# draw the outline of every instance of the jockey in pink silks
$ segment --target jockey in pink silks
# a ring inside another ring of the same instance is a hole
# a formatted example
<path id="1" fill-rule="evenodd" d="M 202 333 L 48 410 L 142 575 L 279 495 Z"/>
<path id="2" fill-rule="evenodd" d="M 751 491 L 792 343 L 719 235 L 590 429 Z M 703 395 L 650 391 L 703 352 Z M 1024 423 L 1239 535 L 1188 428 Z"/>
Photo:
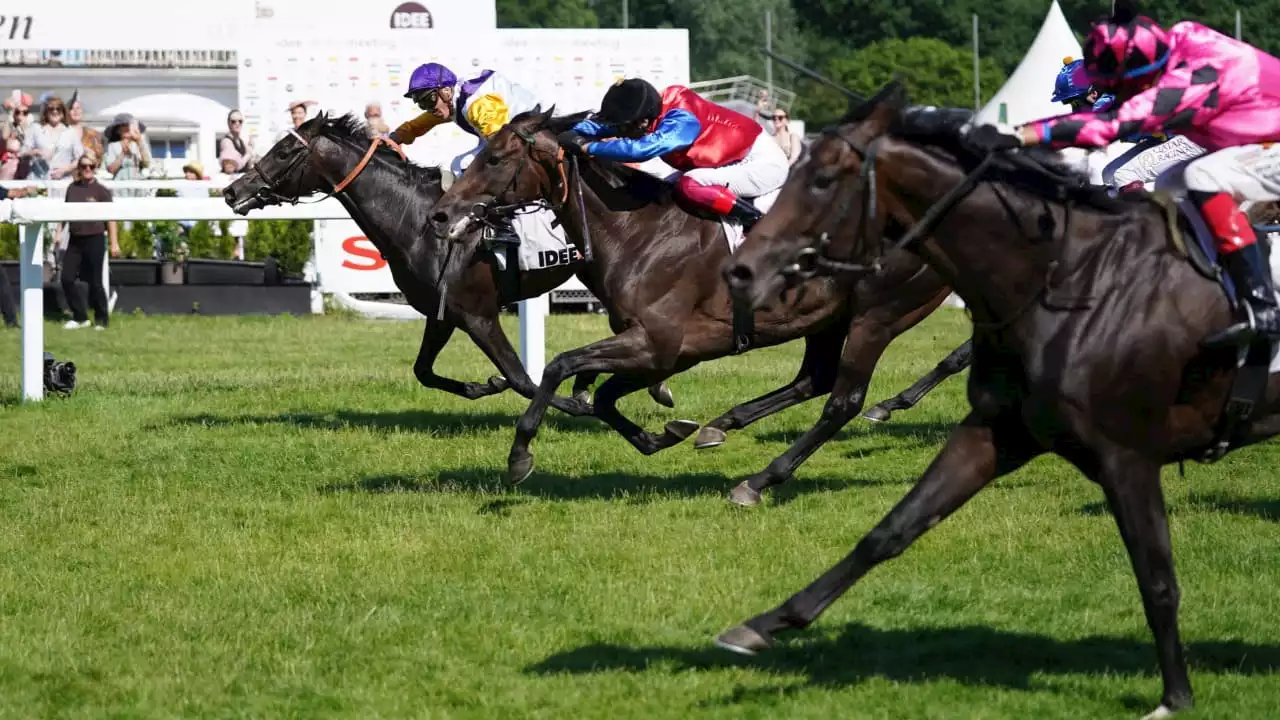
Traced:
<path id="1" fill-rule="evenodd" d="M 1280 201 L 1280 59 L 1194 22 L 1180 22 L 1166 31 L 1149 18 L 1121 9 L 1106 21 L 1095 23 L 1085 45 L 1085 64 L 1091 80 L 1120 99 L 1116 106 L 1100 114 L 1085 111 L 1029 123 L 1008 134 L 990 125 L 984 137 L 976 128 L 970 138 L 990 150 L 1042 144 L 1058 147 L 1103 147 L 1119 139 L 1141 133 L 1181 134 L 1207 150 L 1205 155 L 1171 168 L 1156 182 L 1163 187 L 1185 187 L 1214 237 L 1224 266 L 1255 314 L 1256 331 L 1280 337 L 1280 319 L 1269 267 L 1260 250 L 1253 230 L 1237 201 Z M 1239 337 L 1223 337 L 1227 341 L 1238 341 L 1251 331 L 1245 328 Z"/>

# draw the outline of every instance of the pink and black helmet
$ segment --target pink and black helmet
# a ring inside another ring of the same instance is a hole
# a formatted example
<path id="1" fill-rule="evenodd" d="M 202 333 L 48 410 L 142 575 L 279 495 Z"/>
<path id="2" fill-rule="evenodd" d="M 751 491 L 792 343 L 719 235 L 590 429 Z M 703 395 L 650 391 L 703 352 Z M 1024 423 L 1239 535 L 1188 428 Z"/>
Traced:
<path id="1" fill-rule="evenodd" d="M 1170 47 L 1167 33 L 1149 17 L 1132 14 L 1129 10 L 1121 8 L 1105 21 L 1095 23 L 1085 43 L 1084 51 L 1085 69 L 1095 84 L 1108 89 L 1123 86 L 1143 83 L 1147 77 L 1163 69 L 1169 59 Z"/>

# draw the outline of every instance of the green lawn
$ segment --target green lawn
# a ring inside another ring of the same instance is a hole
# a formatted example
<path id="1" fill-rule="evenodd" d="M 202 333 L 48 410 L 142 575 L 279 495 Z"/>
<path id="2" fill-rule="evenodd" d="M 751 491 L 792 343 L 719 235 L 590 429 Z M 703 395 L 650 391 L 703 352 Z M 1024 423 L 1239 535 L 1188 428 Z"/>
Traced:
<path id="1" fill-rule="evenodd" d="M 752 660 L 713 648 L 716 633 L 780 602 L 842 556 L 905 493 L 964 412 L 963 380 L 953 378 L 920 406 L 883 426 L 854 423 L 758 509 L 727 505 L 725 491 L 782 451 L 820 412 L 816 401 L 738 432 L 718 450 L 694 451 L 691 442 L 646 459 L 599 424 L 551 413 L 534 446 L 538 469 L 517 491 L 501 482 L 521 399 L 511 393 L 473 403 L 419 387 L 411 374 L 421 326 L 340 318 L 123 318 L 104 333 L 47 326 L 48 349 L 78 365 L 81 386 L 73 398 L 18 406 L 18 332 L 0 335 L 0 547 L 0 717 L 322 717 L 1127 718 L 1155 708 L 1162 684 L 1126 554 L 1098 489 L 1057 459 L 1043 459 L 998 483 L 896 560 L 878 569 L 787 646 Z M 1280 717 L 1280 446 L 1270 444 L 1165 476 L 1183 598 L 1181 617 L 1201 719 Z M 799 363 L 799 345 L 725 359 L 672 379 L 678 410 L 659 408 L 642 392 L 621 406 L 650 430 L 678 417 L 707 422 L 729 406 L 790 379 Z M 875 402 L 905 387 L 963 340 L 968 328 L 964 314 L 945 309 L 891 347 L 870 394 Z M 598 316 L 552 316 L 548 334 L 558 351 L 602 337 L 606 323 Z M 448 375 L 481 381 L 493 372 L 460 333 L 440 361 Z"/>

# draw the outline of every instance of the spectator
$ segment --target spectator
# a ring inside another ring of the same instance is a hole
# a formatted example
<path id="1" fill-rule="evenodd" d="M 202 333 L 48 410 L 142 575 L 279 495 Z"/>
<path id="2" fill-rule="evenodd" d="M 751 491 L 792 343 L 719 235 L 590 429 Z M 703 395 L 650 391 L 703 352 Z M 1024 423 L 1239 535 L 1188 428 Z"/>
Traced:
<path id="1" fill-rule="evenodd" d="M 203 165 L 196 161 L 192 161 L 183 166 L 184 179 L 188 181 L 200 181 L 204 179 Z M 177 196 L 184 198 L 195 198 L 206 199 L 210 197 L 208 188 L 184 186 L 177 189 Z M 195 225 L 196 221 L 179 221 L 180 225 L 188 234 Z"/>
<path id="2" fill-rule="evenodd" d="M 18 327 L 17 312 L 14 300 L 14 294 L 7 273 L 0 269 L 0 316 L 2 316 L 5 327 L 14 328 Z M 24 197 L 29 191 L 25 189 L 8 189 L 0 186 L 0 201 L 12 198 Z"/>
<path id="3" fill-rule="evenodd" d="M 83 103 L 78 99 L 78 90 L 73 93 L 68 105 L 68 124 L 75 133 L 82 147 L 86 150 L 92 150 L 98 157 L 102 157 L 105 152 L 105 145 L 102 134 L 98 131 L 83 124 L 84 112 Z"/>
<path id="4" fill-rule="evenodd" d="M 229 154 L 234 156 L 236 161 L 235 171 L 243 172 L 255 163 L 258 159 L 252 148 L 252 137 L 247 143 L 242 136 L 244 118 L 242 113 L 237 109 L 230 112 L 227 119 L 228 129 L 228 134 L 220 139 L 217 150 L 219 161 Z"/>
<path id="5" fill-rule="evenodd" d="M 219 161 L 221 172 L 225 177 L 226 182 L 231 182 L 237 174 L 241 174 L 237 166 L 239 157 L 232 151 L 225 151 L 220 155 Z"/>
<path id="6" fill-rule="evenodd" d="M 801 138 L 793 133 L 790 127 L 788 114 L 785 109 L 777 108 L 773 112 L 774 139 L 787 155 L 789 165 L 794 165 L 802 155 L 803 145 Z"/>
<path id="7" fill-rule="evenodd" d="M 370 139 L 376 138 L 377 136 L 386 134 L 390 132 L 390 128 L 383 119 L 381 105 L 375 102 L 367 104 L 364 115 Z"/>
<path id="8" fill-rule="evenodd" d="M 298 128 L 306 121 L 309 107 L 316 104 L 314 101 L 296 101 L 290 105 L 289 110 L 294 129 Z"/>
<path id="9" fill-rule="evenodd" d="M 4 140 L 3 148 L 0 148 L 0 180 L 11 180 L 16 179 L 20 162 L 21 140 L 15 135 L 11 135 Z"/>
<path id="10" fill-rule="evenodd" d="M 84 300 L 79 294 L 75 283 L 78 277 L 83 277 L 90 287 L 89 298 L 95 314 L 95 329 L 105 329 L 109 321 L 109 310 L 107 296 L 103 281 L 103 268 L 106 237 L 109 233 L 111 254 L 117 258 L 120 252 L 115 221 L 74 221 L 69 223 L 69 239 L 62 265 L 61 285 L 74 317 L 63 326 L 69 330 L 88 326 L 88 315 Z M 66 202 L 112 202 L 112 193 L 97 181 L 95 175 L 99 162 L 97 155 L 86 151 L 77 164 L 74 181 L 67 189 Z"/>
<path id="11" fill-rule="evenodd" d="M 757 115 L 756 119 L 766 130 L 770 130 L 769 120 L 772 116 L 771 103 L 769 99 L 769 94 L 767 90 L 759 90 L 756 106 Z"/>
<path id="12" fill-rule="evenodd" d="M 30 112 L 30 107 L 33 101 L 31 96 L 15 89 L 3 104 L 6 113 L 2 124 L 3 128 L 0 134 L 3 138 L 16 137 L 20 142 L 25 138 L 25 134 L 29 126 Z"/>
<path id="13" fill-rule="evenodd" d="M 144 178 L 144 172 L 150 165 L 152 160 L 147 140 L 143 134 L 147 126 L 128 113 L 122 113 L 115 116 L 111 124 L 105 129 L 105 137 L 108 142 L 104 162 L 107 170 L 115 180 L 139 180 Z M 148 194 L 146 190 L 122 190 L 117 193 L 124 197 L 144 196 Z"/>
<path id="14" fill-rule="evenodd" d="M 83 152 L 77 135 L 66 123 L 66 106 L 60 98 L 51 95 L 44 104 L 41 115 L 41 123 L 27 129 L 21 154 L 31 159 L 31 167 L 28 177 L 35 179 L 60 179 L 74 173 L 76 162 Z"/>

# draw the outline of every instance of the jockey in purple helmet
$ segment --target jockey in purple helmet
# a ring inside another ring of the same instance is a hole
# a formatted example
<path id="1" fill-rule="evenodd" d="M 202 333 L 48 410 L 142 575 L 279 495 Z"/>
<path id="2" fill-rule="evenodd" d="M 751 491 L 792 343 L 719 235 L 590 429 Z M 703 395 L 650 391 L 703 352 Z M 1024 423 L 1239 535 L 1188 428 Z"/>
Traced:
<path id="1" fill-rule="evenodd" d="M 453 121 L 463 130 L 481 139 L 481 143 L 500 129 L 514 116 L 533 109 L 537 103 L 532 93 L 493 70 L 483 70 L 476 77 L 460 83 L 455 74 L 445 66 L 433 62 L 419 66 L 412 74 L 406 96 L 425 112 L 399 126 L 390 135 L 392 140 L 407 145 L 435 127 Z"/>
<path id="2" fill-rule="evenodd" d="M 1114 95 L 1102 95 L 1090 82 L 1083 66 L 1084 60 L 1074 60 L 1070 57 L 1065 57 L 1063 66 L 1056 78 L 1052 101 L 1069 105 L 1074 113 L 1090 108 L 1095 112 L 1105 111 L 1115 100 Z"/>

